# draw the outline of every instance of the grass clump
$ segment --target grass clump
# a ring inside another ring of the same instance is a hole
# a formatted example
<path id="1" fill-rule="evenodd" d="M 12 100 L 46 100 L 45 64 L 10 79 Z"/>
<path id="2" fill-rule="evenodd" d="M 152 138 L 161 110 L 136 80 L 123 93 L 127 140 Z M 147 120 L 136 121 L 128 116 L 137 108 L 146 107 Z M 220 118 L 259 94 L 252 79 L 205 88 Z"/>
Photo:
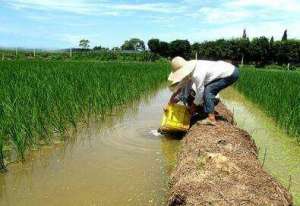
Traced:
<path id="1" fill-rule="evenodd" d="M 240 79 L 235 85 L 236 88 L 251 100 L 261 106 L 269 116 L 273 118 L 281 128 L 283 128 L 288 134 L 292 136 L 296 136 L 298 141 L 300 141 L 300 80 L 300 73 L 293 71 L 279 71 L 259 69 L 246 68 L 241 69 L 241 74 Z"/>

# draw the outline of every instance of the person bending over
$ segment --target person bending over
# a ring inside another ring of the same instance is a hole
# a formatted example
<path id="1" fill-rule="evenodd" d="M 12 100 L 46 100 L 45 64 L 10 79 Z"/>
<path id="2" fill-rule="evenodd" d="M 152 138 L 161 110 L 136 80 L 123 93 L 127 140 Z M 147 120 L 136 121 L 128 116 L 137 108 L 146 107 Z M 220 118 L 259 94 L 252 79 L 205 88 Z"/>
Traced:
<path id="1" fill-rule="evenodd" d="M 169 87 L 173 93 L 168 103 L 169 104 L 174 104 L 181 100 L 185 103 L 187 103 L 189 109 L 192 115 L 195 114 L 197 106 L 203 105 L 204 111 L 208 117 L 203 122 L 203 123 L 215 125 L 216 124 L 216 120 L 214 112 L 215 102 L 215 98 L 218 93 L 223 89 L 231 85 L 238 80 L 239 76 L 239 69 L 235 66 L 229 63 L 222 61 L 194 60 L 187 61 L 183 58 L 178 56 L 172 59 L 171 63 L 172 71 L 169 76 L 167 80 L 171 83 Z M 191 103 L 191 95 L 193 100 Z"/>

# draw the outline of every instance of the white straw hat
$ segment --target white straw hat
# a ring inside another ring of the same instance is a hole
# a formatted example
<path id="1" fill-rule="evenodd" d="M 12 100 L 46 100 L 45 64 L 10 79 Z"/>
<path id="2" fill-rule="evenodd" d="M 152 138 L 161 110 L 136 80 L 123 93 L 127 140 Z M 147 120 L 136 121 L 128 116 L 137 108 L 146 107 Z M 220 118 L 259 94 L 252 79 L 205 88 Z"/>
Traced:
<path id="1" fill-rule="evenodd" d="M 171 82 L 171 85 L 175 84 L 181 81 L 191 73 L 193 72 L 196 66 L 197 61 L 195 60 L 187 61 L 183 58 L 178 56 L 178 57 L 173 58 L 171 62 L 172 71 L 169 76 L 167 80 Z"/>

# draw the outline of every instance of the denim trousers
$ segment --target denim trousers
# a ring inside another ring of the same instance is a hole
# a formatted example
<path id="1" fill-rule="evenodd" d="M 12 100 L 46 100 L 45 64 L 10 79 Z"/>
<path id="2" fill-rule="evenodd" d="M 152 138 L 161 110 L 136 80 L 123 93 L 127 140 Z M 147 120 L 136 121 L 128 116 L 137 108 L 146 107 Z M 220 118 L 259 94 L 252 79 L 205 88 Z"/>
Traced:
<path id="1" fill-rule="evenodd" d="M 239 70 L 236 66 L 234 70 L 234 71 L 230 76 L 223 78 L 214 80 L 206 85 L 205 85 L 203 97 L 204 99 L 204 112 L 207 113 L 213 113 L 215 104 L 214 105 L 215 100 L 215 96 L 223 89 L 231 85 L 238 80 L 239 76 Z"/>

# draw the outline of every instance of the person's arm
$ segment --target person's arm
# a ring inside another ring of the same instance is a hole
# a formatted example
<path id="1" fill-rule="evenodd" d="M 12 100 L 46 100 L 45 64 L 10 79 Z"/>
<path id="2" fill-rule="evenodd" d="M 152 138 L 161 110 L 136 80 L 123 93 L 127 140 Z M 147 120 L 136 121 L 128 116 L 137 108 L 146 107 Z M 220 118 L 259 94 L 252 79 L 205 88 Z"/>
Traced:
<path id="1" fill-rule="evenodd" d="M 167 103 L 170 104 L 175 104 L 179 102 L 179 99 L 175 97 L 181 92 L 181 89 L 179 89 L 175 92 L 174 92 L 170 98 L 169 102 Z"/>
<path id="2" fill-rule="evenodd" d="M 199 69 L 195 71 L 193 77 L 193 81 L 195 84 L 195 90 L 196 94 L 194 102 L 195 105 L 199 105 L 203 103 L 203 99 L 204 87 L 205 87 L 204 83 L 206 75 L 206 73 L 205 68 L 199 68 Z"/>
<path id="3" fill-rule="evenodd" d="M 193 103 L 196 105 L 200 105 L 203 104 L 204 100 L 203 101 L 204 86 L 204 85 L 202 86 L 197 88 L 196 93 L 196 95 Z"/>
<path id="4" fill-rule="evenodd" d="M 181 92 L 181 89 L 179 89 L 175 92 L 174 92 L 170 98 L 170 99 L 167 105 L 162 108 L 164 109 L 162 110 L 167 111 L 167 106 L 173 104 L 175 104 L 179 102 L 179 99 L 175 97 Z"/>
<path id="5" fill-rule="evenodd" d="M 196 106 L 193 101 L 190 106 L 189 105 L 188 110 L 192 116 L 196 113 Z"/>

